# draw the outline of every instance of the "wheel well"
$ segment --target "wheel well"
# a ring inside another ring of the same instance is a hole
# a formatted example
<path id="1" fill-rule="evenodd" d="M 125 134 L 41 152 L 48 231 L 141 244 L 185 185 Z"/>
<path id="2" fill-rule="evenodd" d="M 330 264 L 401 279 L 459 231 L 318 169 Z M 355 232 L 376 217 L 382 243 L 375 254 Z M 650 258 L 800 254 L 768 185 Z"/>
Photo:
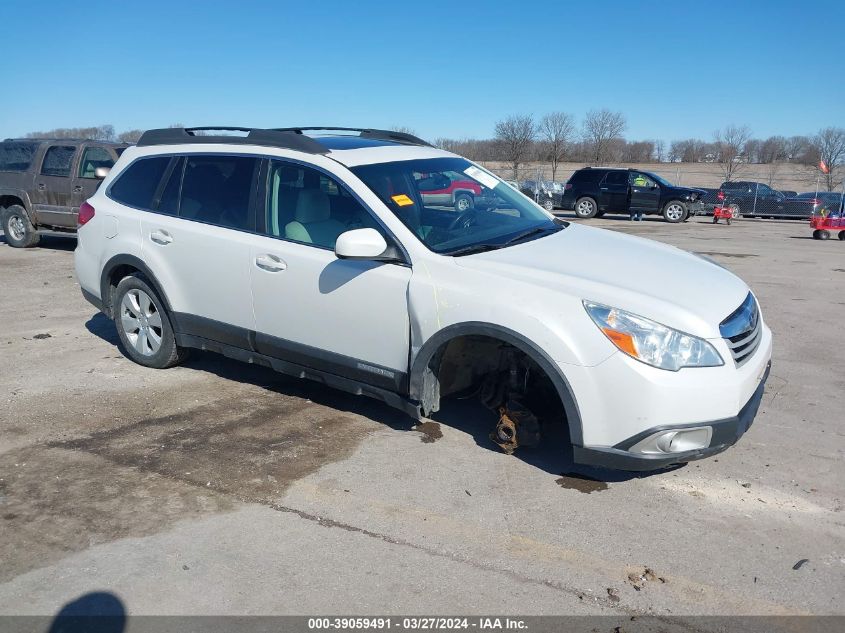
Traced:
<path id="1" fill-rule="evenodd" d="M 105 312 L 109 317 L 113 317 L 112 310 L 114 291 L 121 280 L 126 277 L 136 273 L 142 273 L 139 269 L 128 264 L 119 264 L 111 269 L 106 276 L 105 283 L 103 287 L 103 296 L 101 297 Z"/>
<path id="2" fill-rule="evenodd" d="M 115 257 L 106 264 L 101 280 L 101 298 L 104 313 L 113 319 L 113 297 L 115 289 L 121 280 L 127 276 L 137 274 L 143 277 L 145 282 L 154 290 L 169 312 L 171 307 L 167 297 L 162 291 L 161 286 L 156 278 L 147 268 L 141 260 L 131 256 L 124 255 Z"/>
<path id="3" fill-rule="evenodd" d="M 24 202 L 18 197 L 10 195 L 4 195 L 0 197 L 0 207 L 4 208 L 4 209 L 14 205 L 19 205 L 25 208 Z"/>
<path id="4" fill-rule="evenodd" d="M 426 390 L 422 402 L 425 413 L 430 413 L 439 410 L 441 396 L 476 397 L 488 408 L 496 410 L 510 400 L 518 399 L 541 420 L 566 424 L 567 418 L 564 404 L 550 376 L 528 353 L 516 345 L 491 335 L 477 334 L 467 334 L 454 337 L 440 345 L 427 364 L 426 371 L 434 380 L 431 389 Z"/>

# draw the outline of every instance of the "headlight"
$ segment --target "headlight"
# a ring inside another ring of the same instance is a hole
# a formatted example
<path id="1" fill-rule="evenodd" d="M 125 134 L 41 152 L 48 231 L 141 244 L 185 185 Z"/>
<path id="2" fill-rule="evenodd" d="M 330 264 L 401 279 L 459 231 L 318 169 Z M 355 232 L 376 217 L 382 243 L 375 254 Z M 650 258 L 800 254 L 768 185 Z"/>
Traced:
<path id="1" fill-rule="evenodd" d="M 684 367 L 710 367 L 723 365 L 724 361 L 714 347 L 707 341 L 675 330 L 645 318 L 619 309 L 584 300 L 583 305 L 590 316 L 599 328 L 618 349 L 639 361 L 661 369 L 677 371 Z"/>

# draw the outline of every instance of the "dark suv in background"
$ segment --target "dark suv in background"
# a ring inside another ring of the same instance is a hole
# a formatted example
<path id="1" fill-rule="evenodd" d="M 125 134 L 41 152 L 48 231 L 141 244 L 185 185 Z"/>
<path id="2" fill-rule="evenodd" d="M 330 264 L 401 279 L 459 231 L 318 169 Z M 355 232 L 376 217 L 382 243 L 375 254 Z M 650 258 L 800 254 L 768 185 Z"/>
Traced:
<path id="1" fill-rule="evenodd" d="M 93 195 L 103 177 L 128 145 L 88 140 L 56 139 L 8 139 L 0 143 L 0 219 L 7 244 L 16 247 L 28 247 L 36 245 L 40 239 L 39 230 L 75 232 L 79 207 L 85 200 Z"/>
<path id="2" fill-rule="evenodd" d="M 684 221 L 691 215 L 703 213 L 705 208 L 701 201 L 703 190 L 676 186 L 653 173 L 632 169 L 586 167 L 575 172 L 566 184 L 561 204 L 564 209 L 573 210 L 578 218 L 600 217 L 606 213 L 625 213 L 640 212 L 644 214 L 661 214 L 667 222 L 676 223 Z"/>

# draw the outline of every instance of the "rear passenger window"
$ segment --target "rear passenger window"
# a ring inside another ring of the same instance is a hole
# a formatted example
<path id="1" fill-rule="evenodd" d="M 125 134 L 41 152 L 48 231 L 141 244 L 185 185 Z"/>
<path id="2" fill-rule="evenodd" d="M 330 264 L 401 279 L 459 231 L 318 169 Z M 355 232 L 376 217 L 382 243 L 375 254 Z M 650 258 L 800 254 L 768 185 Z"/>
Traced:
<path id="1" fill-rule="evenodd" d="M 167 182 L 162 194 L 158 205 L 156 209 L 157 212 L 168 215 L 177 215 L 179 210 L 179 198 L 185 161 L 183 157 L 175 161 L 169 173 L 169 178 L 166 174 Z"/>
<path id="2" fill-rule="evenodd" d="M 35 143 L 19 142 L 12 142 L 8 143 L 0 143 L 0 171 L 26 171 L 31 165 L 37 145 Z"/>
<path id="3" fill-rule="evenodd" d="M 605 179 L 604 183 L 610 185 L 628 185 L 628 176 L 627 172 L 617 171 L 609 171 Z"/>
<path id="4" fill-rule="evenodd" d="M 170 157 L 154 157 L 140 159 L 131 164 L 123 173 L 119 175 L 117 180 L 110 188 L 108 195 L 116 201 L 129 206 L 150 211 L 153 207 L 153 199 L 160 182 L 170 162 Z"/>
<path id="5" fill-rule="evenodd" d="M 254 230 L 255 222 L 251 202 L 258 162 L 258 158 L 243 156 L 188 156 L 182 180 L 179 216 L 184 218 L 225 227 L 246 230 Z"/>
<path id="6" fill-rule="evenodd" d="M 42 165 L 41 174 L 50 176 L 69 177 L 71 166 L 76 149 L 76 146 L 53 146 L 48 149 L 43 160 Z"/>

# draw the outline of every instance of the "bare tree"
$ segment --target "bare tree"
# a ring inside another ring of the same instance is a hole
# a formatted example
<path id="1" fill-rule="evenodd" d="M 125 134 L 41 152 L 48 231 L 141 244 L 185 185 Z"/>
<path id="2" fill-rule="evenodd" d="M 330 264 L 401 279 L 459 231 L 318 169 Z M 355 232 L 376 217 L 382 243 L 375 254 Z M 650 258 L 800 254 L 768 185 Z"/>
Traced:
<path id="1" fill-rule="evenodd" d="M 593 110 L 587 113 L 583 127 L 583 134 L 585 142 L 591 146 L 591 156 L 593 163 L 602 164 L 607 161 L 612 140 L 621 137 L 626 127 L 626 122 L 622 113 L 603 110 Z"/>
<path id="2" fill-rule="evenodd" d="M 390 131 L 416 136 L 416 132 L 412 128 L 405 126 L 391 126 Z"/>
<path id="3" fill-rule="evenodd" d="M 761 143 L 759 154 L 760 163 L 773 163 L 777 161 L 781 161 L 787 158 L 786 148 L 787 144 L 787 140 L 782 136 L 771 136 Z"/>
<path id="4" fill-rule="evenodd" d="M 109 141 L 114 140 L 115 135 L 115 131 L 113 126 L 109 124 L 90 127 L 62 128 L 57 128 L 43 132 L 33 132 L 26 134 L 27 138 L 48 138 L 71 139 L 85 139 L 105 141 Z"/>
<path id="5" fill-rule="evenodd" d="M 744 154 L 745 147 L 751 137 L 751 132 L 747 126 L 730 125 L 721 130 L 717 130 L 714 134 L 714 142 L 717 147 L 717 161 L 722 167 L 722 172 L 726 181 L 730 181 L 748 159 Z"/>
<path id="6" fill-rule="evenodd" d="M 532 147 L 536 134 L 536 127 L 532 115 L 513 115 L 496 123 L 495 128 L 495 137 L 503 158 L 511 165 L 514 179 L 518 179 L 518 173 L 519 165 Z"/>
<path id="7" fill-rule="evenodd" d="M 117 135 L 117 141 L 123 143 L 136 143 L 144 132 L 144 130 L 138 129 L 124 131 Z"/>
<path id="8" fill-rule="evenodd" d="M 666 148 L 665 141 L 661 139 L 656 139 L 654 142 L 654 156 L 655 160 L 659 163 L 665 162 L 666 156 Z"/>
<path id="9" fill-rule="evenodd" d="M 813 144 L 817 150 L 820 160 L 824 162 L 827 168 L 827 172 L 825 175 L 825 183 L 829 191 L 832 191 L 838 182 L 834 174 L 838 165 L 845 161 L 845 129 L 830 127 L 820 130 L 813 140 Z"/>
<path id="10" fill-rule="evenodd" d="M 552 180 L 555 180 L 558 165 L 565 157 L 570 143 L 574 135 L 575 127 L 574 116 L 563 112 L 553 112 L 543 116 L 539 123 L 538 131 L 547 148 L 552 164 Z"/>

